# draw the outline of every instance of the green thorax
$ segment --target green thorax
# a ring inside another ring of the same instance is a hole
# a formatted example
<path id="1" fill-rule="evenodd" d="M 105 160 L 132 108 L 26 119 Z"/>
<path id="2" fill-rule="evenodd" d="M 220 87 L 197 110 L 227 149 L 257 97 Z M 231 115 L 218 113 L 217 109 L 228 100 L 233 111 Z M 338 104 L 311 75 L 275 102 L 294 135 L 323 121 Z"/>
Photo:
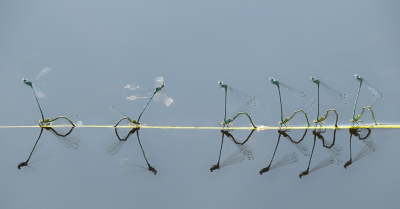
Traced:
<path id="1" fill-rule="evenodd" d="M 279 81 L 271 77 L 268 79 L 272 82 L 270 83 L 277 85 L 279 88 Z"/>
<path id="2" fill-rule="evenodd" d="M 40 124 L 48 124 L 52 122 L 54 120 L 50 118 L 47 118 L 43 120 L 41 118 L 39 121 Z"/>
<path id="3" fill-rule="evenodd" d="M 132 119 L 132 120 L 129 121 L 134 125 L 140 125 L 140 122 L 135 121 L 137 120 Z"/>
<path id="4" fill-rule="evenodd" d="M 357 115 L 353 118 L 355 119 L 352 119 L 349 121 L 353 123 L 358 121 L 362 116 L 363 115 Z"/>
<path id="5" fill-rule="evenodd" d="M 32 82 L 24 78 L 21 80 L 27 85 L 31 87 L 32 87 Z"/>
<path id="6" fill-rule="evenodd" d="M 362 82 L 363 80 L 363 78 L 357 74 L 355 74 L 355 78 L 359 81 Z"/>
<path id="7" fill-rule="evenodd" d="M 155 92 L 157 92 L 161 90 L 163 87 L 164 89 L 165 84 L 164 83 L 156 87 Z"/>
<path id="8" fill-rule="evenodd" d="M 228 88 L 227 84 L 226 84 L 219 80 L 218 83 L 220 86 L 226 90 L 227 90 L 227 86 Z"/>
<path id="9" fill-rule="evenodd" d="M 323 116 L 319 117 L 319 118 L 314 120 L 313 122 L 316 123 L 320 123 L 326 120 L 326 117 L 324 116 Z"/>
<path id="10" fill-rule="evenodd" d="M 310 79 L 312 82 L 317 84 L 318 86 L 320 82 L 319 79 L 316 78 L 312 76 L 311 75 Z"/>

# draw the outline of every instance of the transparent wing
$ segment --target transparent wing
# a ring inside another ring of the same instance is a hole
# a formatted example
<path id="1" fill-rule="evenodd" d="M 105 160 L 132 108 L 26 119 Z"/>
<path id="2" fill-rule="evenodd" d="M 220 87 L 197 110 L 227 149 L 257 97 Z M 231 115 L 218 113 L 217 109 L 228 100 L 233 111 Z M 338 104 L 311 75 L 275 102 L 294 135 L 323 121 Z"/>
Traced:
<path id="1" fill-rule="evenodd" d="M 344 161 L 341 155 L 343 150 L 341 146 L 337 144 L 335 144 L 330 148 L 328 148 L 328 151 L 330 154 L 334 159 L 337 164 L 340 164 L 344 162 Z M 323 143 L 326 148 L 330 146 L 331 146 L 332 142 L 328 140 L 324 139 L 326 140 L 322 140 Z"/>
<path id="2" fill-rule="evenodd" d="M 305 91 L 301 91 L 291 87 L 281 82 L 279 82 L 279 86 L 283 87 L 289 94 L 298 98 L 300 98 L 305 99 L 306 97 L 305 93 L 303 92 Z"/>
<path id="3" fill-rule="evenodd" d="M 71 135 L 65 136 L 61 136 L 56 134 L 53 129 L 48 130 L 55 136 L 56 136 L 63 145 L 68 148 L 72 148 L 77 149 L 81 143 L 79 139 L 76 137 Z"/>
<path id="4" fill-rule="evenodd" d="M 367 106 L 376 107 L 382 104 L 384 99 L 384 97 L 382 93 L 371 84 L 368 82 L 364 80 L 364 82 L 367 86 L 368 88 L 371 92 L 373 96 L 371 100 L 368 102 Z"/>
<path id="5" fill-rule="evenodd" d="M 344 161 L 341 155 L 342 153 L 342 147 L 340 145 L 336 144 L 332 146 L 329 150 L 330 155 L 332 156 L 337 164 L 342 164 Z"/>
<path id="6" fill-rule="evenodd" d="M 245 159 L 245 154 L 240 150 L 235 151 L 233 154 L 232 154 L 224 161 L 220 164 L 220 168 L 223 167 L 233 164 L 241 162 Z"/>
<path id="7" fill-rule="evenodd" d="M 65 114 L 58 115 L 61 116 L 65 116 L 75 124 L 75 125 L 80 124 L 82 125 L 82 121 L 78 121 L 80 120 L 80 116 L 81 108 L 79 107 L 71 110 Z M 70 125 L 70 123 L 67 119 L 63 118 L 60 118 L 50 123 L 53 125 Z M 57 117 L 53 117 L 54 120 Z"/>
<path id="8" fill-rule="evenodd" d="M 305 143 L 301 142 L 299 143 L 293 143 L 300 152 L 301 152 L 306 156 L 310 156 L 310 151 L 309 153 L 308 147 Z"/>
<path id="9" fill-rule="evenodd" d="M 118 160 L 119 163 L 123 165 L 133 166 L 145 169 L 146 170 L 147 170 L 149 169 L 145 167 L 140 165 L 133 164 L 128 161 L 129 160 L 125 158 L 121 158 L 123 159 Z"/>
<path id="10" fill-rule="evenodd" d="M 117 154 L 122 147 L 126 141 L 117 141 L 115 142 L 109 146 L 106 150 L 107 153 L 111 155 Z"/>
<path id="11" fill-rule="evenodd" d="M 334 161 L 333 157 L 329 157 L 325 159 L 316 165 L 315 167 L 311 169 L 309 173 L 313 172 L 320 169 L 330 165 L 334 163 Z"/>
<path id="12" fill-rule="evenodd" d="M 297 157 L 297 153 L 293 152 L 292 153 L 285 155 L 284 155 L 282 159 L 272 166 L 271 165 L 270 170 L 281 167 L 282 166 L 288 165 L 299 161 L 299 158 Z"/>
<path id="13" fill-rule="evenodd" d="M 43 98 L 47 98 L 47 95 L 42 92 L 44 91 L 41 91 L 39 87 L 37 85 L 33 84 L 33 88 L 37 97 Z"/>
<path id="14" fill-rule="evenodd" d="M 355 158 L 353 159 L 353 163 L 354 162 L 374 152 L 374 150 L 372 150 L 369 146 L 365 145 L 357 154 Z"/>
<path id="15" fill-rule="evenodd" d="M 117 108 L 113 106 L 110 106 L 109 108 L 111 112 L 112 112 L 115 117 L 119 119 L 124 117 L 128 117 L 127 115 Z"/>
<path id="16" fill-rule="evenodd" d="M 79 148 L 80 143 L 81 143 L 79 139 L 74 136 L 69 135 L 69 136 L 64 137 L 56 135 L 59 140 L 62 144 L 68 148 L 72 148 L 76 149 Z"/>
<path id="17" fill-rule="evenodd" d="M 338 91 L 324 83 L 320 81 L 320 83 L 331 96 L 339 100 L 343 99 L 345 94 L 342 93 Z"/>
<path id="18" fill-rule="evenodd" d="M 378 97 L 383 97 L 383 94 L 376 88 L 371 84 L 364 79 L 363 80 L 363 81 L 367 86 L 369 90 L 370 90 L 373 95 L 374 96 L 380 98 Z"/>
<path id="19" fill-rule="evenodd" d="M 253 154 L 253 150 L 248 146 L 237 144 L 236 144 L 241 152 L 250 160 L 253 160 L 254 158 Z"/>
<path id="20" fill-rule="evenodd" d="M 368 138 L 360 140 L 373 151 L 377 151 L 379 150 L 376 144 L 373 143 L 374 139 L 370 136 Z"/>
<path id="21" fill-rule="evenodd" d="M 313 98 L 309 98 L 311 99 L 307 99 L 305 102 L 300 108 L 301 109 L 307 113 L 307 114 L 309 113 L 317 107 L 317 102 L 316 104 Z"/>
<path id="22" fill-rule="evenodd" d="M 248 113 L 255 110 L 259 107 L 258 98 L 259 97 L 256 97 L 250 96 L 244 93 L 229 86 L 228 85 L 228 89 L 231 93 L 241 105 L 241 106 L 238 111 L 239 112 L 246 112 Z"/>
<path id="23" fill-rule="evenodd" d="M 40 79 L 40 78 L 50 72 L 52 70 L 48 67 L 45 67 L 37 76 L 35 79 L 36 80 Z"/>

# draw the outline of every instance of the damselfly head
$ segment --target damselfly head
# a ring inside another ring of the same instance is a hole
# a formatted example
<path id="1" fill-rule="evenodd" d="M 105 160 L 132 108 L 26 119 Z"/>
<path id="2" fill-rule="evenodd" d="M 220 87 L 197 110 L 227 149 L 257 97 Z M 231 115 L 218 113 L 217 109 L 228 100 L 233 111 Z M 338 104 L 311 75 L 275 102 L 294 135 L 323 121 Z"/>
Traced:
<path id="1" fill-rule="evenodd" d="M 220 168 L 218 163 L 217 165 L 213 165 L 210 169 L 211 173 L 212 172 L 215 170 Z"/>
<path id="2" fill-rule="evenodd" d="M 24 78 L 21 80 L 27 85 L 31 87 L 32 87 L 32 82 Z"/>
<path id="3" fill-rule="evenodd" d="M 319 79 L 315 78 L 312 76 L 310 78 L 311 81 L 317 84 L 319 84 Z"/>
<path id="4" fill-rule="evenodd" d="M 218 83 L 220 86 L 221 87 L 225 89 L 227 89 L 227 85 L 220 80 L 219 79 Z"/>
<path id="5" fill-rule="evenodd" d="M 361 77 L 357 74 L 354 75 L 358 82 L 359 80 L 360 82 L 363 81 L 363 78 Z"/>
<path id="6" fill-rule="evenodd" d="M 274 79 L 275 78 L 270 77 L 269 79 L 271 82 L 271 83 L 276 85 L 279 86 L 279 81 Z"/>
<path id="7" fill-rule="evenodd" d="M 21 169 L 21 167 L 27 166 L 27 162 L 23 162 L 18 165 L 18 169 Z"/>

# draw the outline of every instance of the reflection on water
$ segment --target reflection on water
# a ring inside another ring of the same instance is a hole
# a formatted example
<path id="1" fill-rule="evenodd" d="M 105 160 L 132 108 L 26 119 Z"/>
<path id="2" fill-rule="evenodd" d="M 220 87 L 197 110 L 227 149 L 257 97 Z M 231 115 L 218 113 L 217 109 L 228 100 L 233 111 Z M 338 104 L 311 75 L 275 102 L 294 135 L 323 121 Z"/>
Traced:
<path id="1" fill-rule="evenodd" d="M 352 128 L 354 129 L 349 129 L 350 135 L 350 159 L 348 160 L 344 166 L 344 168 L 346 168 L 353 163 L 362 158 L 372 153 L 373 152 L 378 151 L 378 147 L 372 142 L 374 141 L 372 137 L 371 136 L 371 129 L 368 128 L 366 129 Z M 352 137 L 353 135 L 359 139 L 359 140 L 365 144 L 365 146 L 359 151 L 354 159 L 352 157 L 352 150 L 351 145 Z"/>
<path id="2" fill-rule="evenodd" d="M 60 129 L 58 132 L 54 129 L 50 127 L 41 127 L 41 130 L 38 138 L 28 158 L 25 162 L 23 162 L 18 165 L 18 169 L 21 169 L 21 167 L 27 166 L 30 159 L 35 149 L 37 144 L 41 137 L 43 132 L 43 129 L 45 129 L 49 131 L 56 136 L 63 145 L 68 148 L 72 148 L 76 149 L 78 148 L 80 144 L 80 140 L 74 136 L 70 135 L 74 129 L 74 127 L 71 127 L 68 132 L 64 134 L 62 133 L 63 129 Z"/>
<path id="3" fill-rule="evenodd" d="M 241 162 L 245 159 L 253 160 L 254 159 L 253 154 L 253 150 L 248 146 L 243 145 L 249 140 L 255 129 L 253 129 L 245 141 L 241 143 L 237 141 L 229 131 L 225 130 L 221 130 L 222 136 L 221 146 L 220 151 L 218 162 L 217 164 L 212 166 L 210 169 L 211 173 L 212 172 L 217 169 L 233 164 Z M 222 151 L 223 144 L 225 135 L 232 140 L 232 141 L 238 148 L 238 150 L 233 153 L 226 159 L 221 163 L 220 162 Z"/>
<path id="4" fill-rule="evenodd" d="M 118 161 L 122 164 L 125 165 L 133 166 L 141 168 L 146 169 L 152 172 L 153 172 L 155 176 L 157 173 L 157 172 L 149 163 L 145 155 L 145 153 L 141 144 L 139 134 L 139 129 L 141 128 L 135 128 L 131 129 L 129 133 L 123 138 L 120 137 L 118 133 L 118 128 L 115 128 L 115 132 L 118 139 L 119 140 L 115 142 L 108 147 L 106 151 L 108 153 L 111 155 L 117 154 L 129 137 L 136 132 L 138 142 L 142 151 L 143 155 L 148 167 L 146 168 L 146 167 L 130 163 L 126 158 L 124 158 Z"/>
<path id="5" fill-rule="evenodd" d="M 302 142 L 304 139 L 307 133 L 308 129 L 306 129 L 302 137 L 299 141 L 295 141 L 290 137 L 288 133 L 290 131 L 285 129 L 286 130 L 278 130 L 279 136 L 278 134 L 278 139 L 277 144 L 269 165 L 265 168 L 261 169 L 259 173 L 262 175 L 262 174 L 271 170 L 277 168 L 293 163 L 298 162 L 299 158 L 297 157 L 297 153 L 294 152 L 284 155 L 283 158 L 276 163 L 272 166 L 271 166 L 279 144 L 280 143 L 280 139 L 282 135 L 286 138 L 292 143 L 296 146 L 296 148 L 306 156 L 309 156 L 310 154 L 308 150 L 308 148 L 306 144 Z"/>
<path id="6" fill-rule="evenodd" d="M 333 138 L 333 142 L 331 142 L 323 137 L 322 134 L 326 133 L 326 130 L 322 130 L 318 129 L 320 130 L 313 130 L 314 140 L 314 142 L 308 166 L 306 171 L 302 172 L 299 176 L 301 178 L 306 175 L 320 169 L 330 165 L 334 163 L 335 162 L 338 164 L 343 163 L 343 160 L 341 156 L 342 148 L 339 144 L 335 144 L 336 138 L 336 133 L 337 129 L 334 129 Z M 310 170 L 310 167 L 315 147 L 316 141 L 317 138 L 321 140 L 322 142 L 323 147 L 326 148 L 331 156 L 321 161 L 314 167 Z"/>

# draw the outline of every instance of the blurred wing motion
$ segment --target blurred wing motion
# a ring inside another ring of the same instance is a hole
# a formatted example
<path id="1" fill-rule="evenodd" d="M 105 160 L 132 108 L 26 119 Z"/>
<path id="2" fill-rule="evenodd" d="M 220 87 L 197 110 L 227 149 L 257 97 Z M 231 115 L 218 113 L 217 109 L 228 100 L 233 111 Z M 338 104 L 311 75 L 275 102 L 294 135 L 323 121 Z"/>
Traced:
<path id="1" fill-rule="evenodd" d="M 40 78 L 50 72 L 52 70 L 48 67 L 45 67 L 37 76 L 35 79 L 36 80 L 40 79 Z"/>
<path id="2" fill-rule="evenodd" d="M 128 100 L 134 101 L 133 100 L 149 98 L 154 92 L 156 87 L 161 86 L 164 82 L 164 81 L 163 77 L 156 77 L 154 81 L 155 84 L 153 88 L 149 88 L 141 87 L 138 85 L 133 85 L 129 84 L 124 87 L 125 89 L 129 89 L 138 92 L 138 93 L 125 98 Z M 166 94 L 162 94 L 160 90 L 159 92 L 158 92 L 154 95 L 153 100 L 160 103 L 168 107 L 175 101 L 170 97 L 169 98 Z"/>
<path id="3" fill-rule="evenodd" d="M 37 83 L 40 79 L 51 71 L 52 70 L 48 67 L 45 67 L 36 77 L 34 82 L 33 83 L 33 88 L 35 92 L 37 97 L 43 98 L 47 98 L 47 96 L 42 92 L 44 91 L 41 91 L 37 84 Z"/>

